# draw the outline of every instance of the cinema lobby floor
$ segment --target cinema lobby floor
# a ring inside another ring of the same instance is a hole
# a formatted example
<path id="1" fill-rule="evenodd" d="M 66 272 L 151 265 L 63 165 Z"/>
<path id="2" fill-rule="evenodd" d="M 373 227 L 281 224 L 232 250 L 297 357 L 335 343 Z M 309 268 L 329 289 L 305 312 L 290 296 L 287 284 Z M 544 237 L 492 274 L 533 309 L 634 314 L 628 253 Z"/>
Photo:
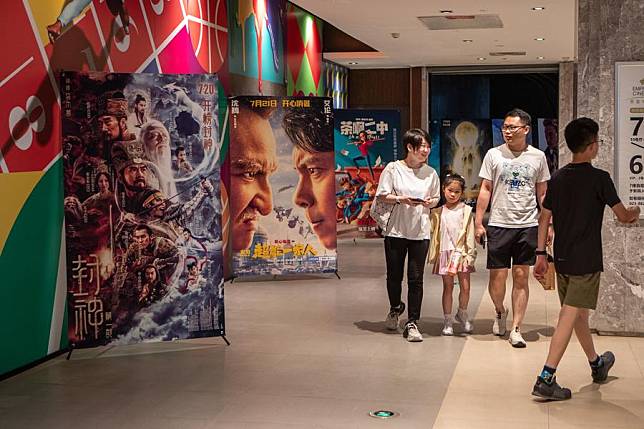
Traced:
<path id="1" fill-rule="evenodd" d="M 378 240 L 339 243 L 341 278 L 226 283 L 225 302 L 229 347 L 219 338 L 78 350 L 68 362 L 61 356 L 0 383 L 0 428 L 373 428 L 514 428 L 529 429 L 602 428 L 644 428 L 644 339 L 595 336 L 598 351 L 612 350 L 617 358 L 608 383 L 601 386 L 591 383 L 589 366 L 575 338 L 558 369 L 559 382 L 573 390 L 573 400 L 548 404 L 534 400 L 530 394 L 536 375 L 542 367 L 559 308 L 555 292 L 544 292 L 539 284 L 531 280 L 531 296 L 523 332 L 528 344 L 527 349 L 513 349 L 508 342 L 491 335 L 493 311 L 486 287 L 485 255 L 480 256 L 474 276 L 470 310 L 475 319 L 475 333 L 469 336 L 441 337 L 440 279 L 426 272 L 423 312 L 419 327 L 426 340 L 421 343 L 407 343 L 400 334 L 387 332 L 383 321 L 387 308 L 382 242 Z M 381 409 L 392 410 L 400 415 L 386 420 L 369 417 L 368 412 Z"/>

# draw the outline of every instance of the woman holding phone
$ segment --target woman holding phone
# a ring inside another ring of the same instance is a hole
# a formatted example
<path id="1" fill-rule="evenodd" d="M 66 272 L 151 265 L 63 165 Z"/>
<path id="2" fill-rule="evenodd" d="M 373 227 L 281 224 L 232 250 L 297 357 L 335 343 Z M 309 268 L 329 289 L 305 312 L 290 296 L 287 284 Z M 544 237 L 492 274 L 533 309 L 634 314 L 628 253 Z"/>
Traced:
<path id="1" fill-rule="evenodd" d="M 423 294 L 423 279 L 425 262 L 428 252 L 431 229 L 430 216 L 430 209 L 438 204 L 440 196 L 440 184 L 438 173 L 426 163 L 431 150 L 431 140 L 426 131 L 417 128 L 408 130 L 403 137 L 404 159 L 389 163 L 380 176 L 376 197 L 381 201 L 392 205 L 392 210 L 387 224 L 383 231 L 387 272 L 387 289 L 391 308 L 384 323 L 389 330 L 398 330 L 399 316 L 405 311 L 405 305 L 401 298 L 405 259 L 407 258 L 408 297 L 408 319 L 403 330 L 403 337 L 412 342 L 421 342 L 423 338 L 416 324 L 420 317 Z"/>

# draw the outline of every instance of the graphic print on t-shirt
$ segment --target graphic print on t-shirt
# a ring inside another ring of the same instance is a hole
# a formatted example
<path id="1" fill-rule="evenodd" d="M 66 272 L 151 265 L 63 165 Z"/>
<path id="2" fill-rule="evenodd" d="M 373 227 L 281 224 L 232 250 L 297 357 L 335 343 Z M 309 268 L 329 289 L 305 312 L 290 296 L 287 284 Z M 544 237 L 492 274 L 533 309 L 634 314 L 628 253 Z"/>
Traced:
<path id="1" fill-rule="evenodd" d="M 535 175 L 534 172 L 534 168 L 528 164 L 523 164 L 506 162 L 503 163 L 500 178 L 501 182 L 505 184 L 507 193 L 521 192 L 523 190 L 530 189 L 532 186 L 532 181 Z"/>

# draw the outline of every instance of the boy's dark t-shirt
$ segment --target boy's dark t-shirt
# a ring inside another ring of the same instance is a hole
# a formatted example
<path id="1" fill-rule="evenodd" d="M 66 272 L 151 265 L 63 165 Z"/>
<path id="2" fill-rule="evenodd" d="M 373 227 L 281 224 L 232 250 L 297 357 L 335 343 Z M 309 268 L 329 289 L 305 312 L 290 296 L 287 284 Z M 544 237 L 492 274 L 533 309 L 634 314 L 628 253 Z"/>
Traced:
<path id="1" fill-rule="evenodd" d="M 594 167 L 589 163 L 568 164 L 555 173 L 549 183 L 543 203 L 543 207 L 553 212 L 554 242 L 554 256 L 557 272 L 569 275 L 580 275 L 603 271 L 601 230 L 605 206 L 612 207 L 621 202 L 609 173 Z"/>

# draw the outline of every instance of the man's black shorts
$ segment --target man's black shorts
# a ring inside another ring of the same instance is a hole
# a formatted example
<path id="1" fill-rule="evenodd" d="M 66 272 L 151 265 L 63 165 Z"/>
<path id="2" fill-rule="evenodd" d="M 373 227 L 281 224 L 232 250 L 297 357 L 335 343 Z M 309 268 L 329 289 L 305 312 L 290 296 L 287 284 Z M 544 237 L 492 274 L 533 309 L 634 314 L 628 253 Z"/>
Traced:
<path id="1" fill-rule="evenodd" d="M 488 244 L 487 269 L 492 269 L 511 268 L 512 265 L 527 265 L 531 266 L 535 264 L 536 258 L 535 252 L 537 244 L 538 227 L 514 228 L 508 228 L 489 226 L 486 229 Z"/>

